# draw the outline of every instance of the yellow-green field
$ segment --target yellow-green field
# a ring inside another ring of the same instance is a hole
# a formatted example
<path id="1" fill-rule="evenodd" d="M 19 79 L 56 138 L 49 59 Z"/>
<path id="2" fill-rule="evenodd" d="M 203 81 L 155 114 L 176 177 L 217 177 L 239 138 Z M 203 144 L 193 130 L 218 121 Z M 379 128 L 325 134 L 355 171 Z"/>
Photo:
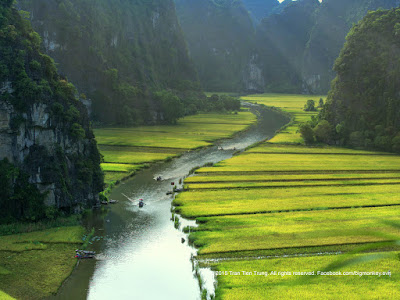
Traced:
<path id="1" fill-rule="evenodd" d="M 298 131 L 298 125 L 311 119 L 311 116 L 316 116 L 318 112 L 307 112 L 303 111 L 304 106 L 308 100 L 314 100 L 317 107 L 320 97 L 325 100 L 326 96 L 320 95 L 303 95 L 281 94 L 259 94 L 257 95 L 251 95 L 243 97 L 240 99 L 247 101 L 260 104 L 263 104 L 267 106 L 277 108 L 291 115 L 292 119 L 291 123 L 286 128 L 282 130 L 269 141 L 271 143 L 282 143 L 305 144 Z"/>
<path id="2" fill-rule="evenodd" d="M 71 273 L 76 263 L 75 252 L 73 251 L 81 246 L 84 229 L 79 226 L 67 227 L 54 228 L 41 231 L 5 236 L 0 236 L 0 299 L 13 299 L 6 296 L 11 296 L 17 299 L 42 299 L 56 293 L 60 285 Z"/>
<path id="3" fill-rule="evenodd" d="M 400 299 L 398 284 L 400 277 L 400 261 L 396 252 L 389 252 L 384 255 L 377 255 L 373 256 L 364 254 L 351 256 L 352 262 L 350 266 L 335 267 L 331 266 L 340 258 L 335 255 L 270 259 L 246 261 L 221 262 L 214 267 L 224 275 L 218 276 L 219 287 L 217 299 L 239 300 L 246 299 L 373 299 Z M 351 275 L 355 272 L 377 272 L 379 275 Z M 323 272 L 334 272 L 341 275 L 317 275 L 318 271 Z M 308 272 L 316 275 L 301 275 L 297 272 Z M 290 275 L 283 273 L 278 272 L 290 272 Z M 266 277 L 262 272 L 268 272 Z M 241 275 L 230 275 L 237 273 Z"/>
<path id="4" fill-rule="evenodd" d="M 197 170 L 195 175 L 184 180 L 187 191 L 178 195 L 174 202 L 177 211 L 186 217 L 198 219 L 199 227 L 193 230 L 188 239 L 199 248 L 199 258 L 229 258 L 235 260 L 212 263 L 212 268 L 222 271 L 307 271 L 320 270 L 344 256 L 340 255 L 316 256 L 318 252 L 334 253 L 352 251 L 363 245 L 367 247 L 363 251 L 375 251 L 389 255 L 382 260 L 370 260 L 368 254 L 349 254 L 350 259 L 360 259 L 355 269 L 360 271 L 393 270 L 400 267 L 398 252 L 382 252 L 400 250 L 399 244 L 392 241 L 400 240 L 400 193 L 400 156 L 391 154 L 326 146 L 305 146 L 298 130 L 299 124 L 308 120 L 316 114 L 302 111 L 307 99 L 313 99 L 317 104 L 320 96 L 268 94 L 243 97 L 242 99 L 275 107 L 292 115 L 292 122 L 272 139 L 246 151 L 240 155 L 214 165 Z M 395 277 L 317 276 L 308 282 L 300 282 L 291 276 L 219 276 L 218 280 L 217 299 L 246 299 L 337 298 L 339 294 L 345 299 L 365 299 L 365 290 L 372 291 L 366 299 L 399 299 L 399 291 L 395 286 Z M 264 256 L 275 255 L 282 258 L 249 259 Z M 284 256 L 310 254 L 306 257 L 289 258 Z M 344 263 L 342 270 L 355 270 Z"/>
<path id="5" fill-rule="evenodd" d="M 104 162 L 102 166 L 106 176 L 106 182 L 116 181 L 128 176 L 148 163 L 168 159 L 181 154 L 186 151 L 210 145 L 218 139 L 228 138 L 236 133 L 245 129 L 250 125 L 256 122 L 256 116 L 249 112 L 244 111 L 236 114 L 219 114 L 215 113 L 207 114 L 200 114 L 186 117 L 178 121 L 178 125 L 162 126 L 144 126 L 132 128 L 102 128 L 94 130 L 100 151 L 104 157 Z"/>

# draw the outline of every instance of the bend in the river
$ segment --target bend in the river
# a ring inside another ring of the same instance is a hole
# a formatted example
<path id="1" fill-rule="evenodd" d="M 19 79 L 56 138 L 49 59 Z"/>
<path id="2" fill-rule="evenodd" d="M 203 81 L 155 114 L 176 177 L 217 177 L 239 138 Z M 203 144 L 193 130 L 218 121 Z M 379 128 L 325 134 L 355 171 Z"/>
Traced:
<path id="1" fill-rule="evenodd" d="M 230 158 L 236 150 L 242 150 L 255 143 L 273 136 L 274 132 L 288 122 L 287 118 L 277 112 L 266 110 L 249 104 L 253 113 L 258 114 L 258 122 L 248 130 L 240 133 L 231 139 L 219 141 L 212 147 L 186 153 L 180 157 L 168 162 L 154 165 L 150 168 L 142 171 L 134 177 L 114 188 L 110 198 L 119 200 L 119 203 L 111 207 L 104 218 L 94 215 L 87 219 L 88 227 L 96 227 L 96 235 L 103 237 L 101 241 L 93 245 L 100 254 L 96 261 L 82 261 L 54 298 L 59 299 L 142 299 L 200 299 L 199 283 L 193 275 L 190 257 L 197 251 L 187 245 L 187 239 L 183 232 L 174 228 L 171 218 L 171 196 L 165 193 L 171 189 L 171 182 L 177 183 L 188 174 L 191 169 L 209 162 L 215 163 Z M 146 205 L 142 210 L 136 206 L 138 198 L 144 198 Z M 164 179 L 160 182 L 153 180 L 158 174 Z M 182 243 L 184 237 L 186 241 Z"/>

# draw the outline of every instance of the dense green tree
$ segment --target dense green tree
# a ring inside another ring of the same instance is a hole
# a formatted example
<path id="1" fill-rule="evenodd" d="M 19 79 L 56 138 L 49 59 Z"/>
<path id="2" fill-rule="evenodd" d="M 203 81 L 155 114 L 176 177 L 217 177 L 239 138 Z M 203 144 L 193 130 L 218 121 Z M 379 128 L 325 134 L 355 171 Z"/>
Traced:
<path id="1" fill-rule="evenodd" d="M 307 102 L 304 107 L 304 111 L 317 111 L 317 109 L 315 107 L 315 101 L 313 100 L 307 100 Z"/>
<path id="2" fill-rule="evenodd" d="M 311 126 L 307 123 L 304 123 L 299 126 L 299 131 L 306 144 L 311 144 L 313 143 L 315 138 L 314 136 L 314 132 Z"/>
<path id="3" fill-rule="evenodd" d="M 334 132 L 332 126 L 328 121 L 324 120 L 323 120 L 318 123 L 318 124 L 314 129 L 314 133 L 317 141 L 320 142 L 328 143 L 332 142 Z"/>

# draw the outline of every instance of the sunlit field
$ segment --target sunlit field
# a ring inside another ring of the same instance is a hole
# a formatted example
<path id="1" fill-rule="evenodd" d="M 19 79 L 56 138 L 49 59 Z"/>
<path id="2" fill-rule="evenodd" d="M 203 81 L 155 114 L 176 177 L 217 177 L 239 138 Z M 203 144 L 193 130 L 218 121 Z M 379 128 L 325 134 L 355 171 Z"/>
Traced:
<path id="1" fill-rule="evenodd" d="M 226 258 L 235 259 L 228 262 L 213 262 L 212 267 L 216 270 L 249 270 L 306 271 L 322 268 L 337 261 L 340 256 L 334 255 L 316 256 L 317 253 L 333 254 L 340 252 L 356 251 L 361 245 L 382 254 L 390 253 L 384 260 L 358 261 L 359 270 L 374 270 L 381 266 L 384 270 L 399 268 L 399 261 L 396 254 L 382 251 L 400 249 L 391 241 L 400 239 L 400 175 L 400 157 L 394 154 L 326 146 L 306 146 L 298 131 L 298 125 L 309 120 L 318 112 L 304 112 L 303 108 L 307 100 L 313 99 L 317 105 L 321 96 L 267 94 L 246 96 L 241 99 L 274 107 L 291 115 L 292 121 L 290 125 L 280 130 L 275 137 L 232 158 L 209 167 L 199 168 L 195 174 L 185 180 L 186 191 L 178 195 L 174 201 L 177 211 L 185 217 L 197 219 L 199 227 L 191 231 L 190 241 L 199 248 L 199 257 Z M 330 299 L 333 288 L 341 288 L 346 298 L 361 299 L 358 293 L 369 288 L 374 290 L 370 298 L 378 299 L 380 295 L 393 295 L 384 298 L 395 299 L 399 297 L 393 279 L 369 277 L 316 277 L 310 282 L 292 285 L 293 277 L 231 276 L 219 276 L 218 280 L 217 299 L 278 299 L 298 297 Z M 280 256 L 306 254 L 311 257 L 250 260 L 264 255 Z M 350 254 L 350 258 L 363 258 L 365 254 Z M 348 270 L 346 265 L 341 269 Z"/>
<path id="2" fill-rule="evenodd" d="M 254 103 L 262 104 L 267 106 L 276 108 L 290 114 L 292 118 L 291 124 L 282 130 L 268 142 L 273 143 L 305 144 L 298 131 L 298 126 L 299 124 L 310 120 L 312 116 L 316 116 L 319 112 L 306 112 L 303 110 L 304 106 L 308 100 L 314 100 L 317 107 L 320 98 L 325 100 L 327 96 L 321 95 L 304 95 L 282 94 L 261 94 L 257 95 L 251 95 L 243 97 L 240 99 Z"/>
<path id="3" fill-rule="evenodd" d="M 348 257 L 341 255 L 333 255 L 254 260 L 221 262 L 215 266 L 223 275 L 218 276 L 219 287 L 217 299 L 241 300 L 246 299 L 358 299 L 400 299 L 398 284 L 400 277 L 400 261 L 396 252 L 389 252 L 382 255 L 370 255 L 362 254 L 351 256 L 352 264 L 346 267 L 334 265 L 339 260 L 347 261 Z M 351 275 L 353 271 L 362 272 L 381 272 L 381 276 L 377 275 Z M 347 274 L 334 276 L 318 275 L 318 271 L 323 272 L 336 272 L 336 274 Z M 314 272 L 315 275 L 298 275 L 293 272 Z M 230 275 L 237 271 L 241 275 Z M 267 272 L 268 276 L 263 275 L 262 272 Z M 282 272 L 292 272 L 290 275 Z M 386 275 L 390 270 L 390 276 Z"/>
<path id="4" fill-rule="evenodd" d="M 236 133 L 245 129 L 256 121 L 255 115 L 249 112 L 240 112 L 236 114 L 218 114 L 214 113 L 208 114 L 200 114 L 186 117 L 178 121 L 178 125 L 162 126 L 145 126 L 130 128 L 107 128 L 95 129 L 95 133 L 99 146 L 100 151 L 104 158 L 104 162 L 102 166 L 105 176 L 106 182 L 116 181 L 126 177 L 143 167 L 148 163 L 165 160 L 176 156 L 190 150 L 211 145 L 216 140 L 230 137 Z"/>
<path id="5" fill-rule="evenodd" d="M 203 223 L 199 231 L 194 232 L 191 237 L 197 245 L 202 245 L 198 253 L 202 254 L 223 252 L 250 251 L 283 248 L 300 248 L 309 247 L 336 245 L 339 251 L 342 244 L 357 244 L 369 242 L 387 241 L 396 236 L 400 238 L 400 230 L 385 222 L 400 222 L 400 207 L 389 207 L 311 211 L 265 214 L 211 217 L 202 219 Z"/>

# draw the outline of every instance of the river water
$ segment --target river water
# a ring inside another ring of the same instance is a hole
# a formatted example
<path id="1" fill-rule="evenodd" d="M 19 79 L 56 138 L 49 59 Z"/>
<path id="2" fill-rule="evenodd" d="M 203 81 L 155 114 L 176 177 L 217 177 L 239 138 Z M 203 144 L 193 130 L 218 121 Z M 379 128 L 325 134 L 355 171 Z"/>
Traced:
<path id="1" fill-rule="evenodd" d="M 288 122 L 287 118 L 273 111 L 263 110 L 250 104 L 252 112 L 258 115 L 258 123 L 246 131 L 239 134 L 232 139 L 221 141 L 212 147 L 186 153 L 182 156 L 169 162 L 156 164 L 114 188 L 110 197 L 120 202 L 109 207 L 103 216 L 95 213 L 87 218 L 87 226 L 96 228 L 95 235 L 101 239 L 90 246 L 99 254 L 97 259 L 81 261 L 75 270 L 52 299 L 139 299 L 143 300 L 174 299 L 183 300 L 200 299 L 199 283 L 193 274 L 190 258 L 196 251 L 187 244 L 187 238 L 183 232 L 174 228 L 174 224 L 171 220 L 171 206 L 172 196 L 165 193 L 172 189 L 171 181 L 179 186 L 179 180 L 185 177 L 192 168 L 211 162 L 215 163 L 230 158 L 236 150 L 242 150 L 255 143 L 273 136 L 274 132 Z M 143 208 L 138 208 L 137 203 L 139 198 L 143 198 L 146 204 Z M 160 175 L 163 180 L 159 182 L 153 179 Z"/>

